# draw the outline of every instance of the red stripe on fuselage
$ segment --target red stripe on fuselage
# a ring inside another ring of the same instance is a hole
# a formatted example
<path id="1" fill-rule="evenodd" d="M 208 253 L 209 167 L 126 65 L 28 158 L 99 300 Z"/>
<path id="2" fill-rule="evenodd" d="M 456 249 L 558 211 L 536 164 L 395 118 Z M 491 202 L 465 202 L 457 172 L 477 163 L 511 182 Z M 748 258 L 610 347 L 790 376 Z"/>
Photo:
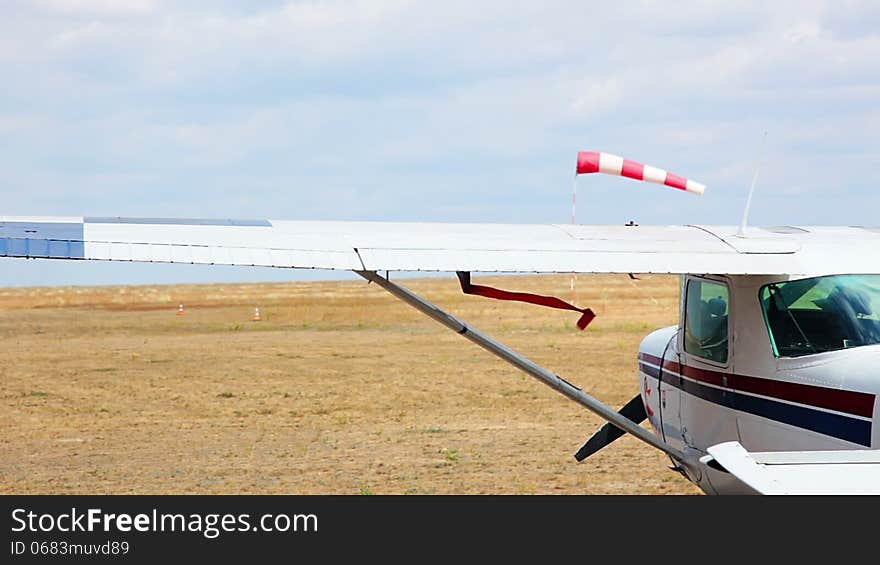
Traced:
<path id="1" fill-rule="evenodd" d="M 645 353 L 639 353 L 639 359 L 659 366 L 661 362 L 661 358 Z"/>
<path id="2" fill-rule="evenodd" d="M 836 389 L 778 380 L 708 370 L 679 364 L 673 361 L 665 361 L 663 364 L 664 370 L 677 373 L 694 380 L 720 387 L 759 395 L 865 417 L 872 417 L 875 395 L 856 391 Z M 639 359 L 659 366 L 661 359 L 652 355 L 640 353 Z M 728 382 L 724 384 L 725 376 Z"/>

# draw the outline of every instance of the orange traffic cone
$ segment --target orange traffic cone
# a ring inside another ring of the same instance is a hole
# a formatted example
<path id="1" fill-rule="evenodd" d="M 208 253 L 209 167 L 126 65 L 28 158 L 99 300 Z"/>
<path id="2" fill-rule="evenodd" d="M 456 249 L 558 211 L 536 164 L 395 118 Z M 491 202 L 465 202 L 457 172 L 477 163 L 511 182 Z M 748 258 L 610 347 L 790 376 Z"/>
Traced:
<path id="1" fill-rule="evenodd" d="M 181 316 L 185 314 L 184 308 L 183 304 L 179 304 L 179 307 L 177 313 L 178 316 Z"/>
<path id="2" fill-rule="evenodd" d="M 260 312 L 259 307 L 255 307 L 255 311 L 252 320 L 255 321 L 261 321 L 261 316 Z"/>

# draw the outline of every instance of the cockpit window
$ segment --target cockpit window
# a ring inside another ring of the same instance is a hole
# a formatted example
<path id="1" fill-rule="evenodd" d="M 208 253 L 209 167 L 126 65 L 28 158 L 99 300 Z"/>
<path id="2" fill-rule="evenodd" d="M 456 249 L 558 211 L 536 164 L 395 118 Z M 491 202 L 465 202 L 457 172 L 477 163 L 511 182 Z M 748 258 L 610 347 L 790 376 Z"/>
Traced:
<path id="1" fill-rule="evenodd" d="M 880 343 L 880 275 L 836 275 L 774 283 L 761 287 L 759 295 L 776 356 L 792 357 Z"/>
<path id="2" fill-rule="evenodd" d="M 686 297 L 684 347 L 685 351 L 699 357 L 720 363 L 726 363 L 728 355 L 728 310 L 729 294 L 727 286 L 720 283 L 698 279 L 689 279 L 687 286 Z"/>

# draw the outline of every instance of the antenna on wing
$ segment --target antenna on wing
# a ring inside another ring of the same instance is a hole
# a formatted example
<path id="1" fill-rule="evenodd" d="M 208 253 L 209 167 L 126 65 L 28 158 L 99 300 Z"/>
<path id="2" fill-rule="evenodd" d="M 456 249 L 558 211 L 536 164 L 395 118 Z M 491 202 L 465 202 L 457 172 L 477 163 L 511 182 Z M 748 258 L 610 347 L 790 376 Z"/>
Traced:
<path id="1" fill-rule="evenodd" d="M 766 145 L 767 131 L 764 131 L 756 165 L 750 189 L 748 193 L 746 204 L 738 231 L 736 235 L 739 237 L 745 237 L 745 228 L 746 230 L 753 195 L 757 180 L 760 168 L 762 164 L 764 151 Z"/>

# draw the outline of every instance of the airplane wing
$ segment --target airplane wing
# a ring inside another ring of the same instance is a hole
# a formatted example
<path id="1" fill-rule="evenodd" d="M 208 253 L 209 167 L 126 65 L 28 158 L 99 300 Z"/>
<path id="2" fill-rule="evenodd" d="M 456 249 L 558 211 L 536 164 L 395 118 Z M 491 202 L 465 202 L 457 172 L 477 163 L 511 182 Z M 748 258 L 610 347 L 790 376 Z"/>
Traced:
<path id="1" fill-rule="evenodd" d="M 880 254 L 872 252 L 880 242 L 880 229 L 853 227 L 796 227 L 750 228 L 746 237 L 736 236 L 736 226 L 627 226 L 555 224 L 481 224 L 186 219 L 95 217 L 0 217 L 0 256 L 12 257 L 237 265 L 336 270 L 545 273 L 672 273 L 765 274 L 790 273 L 808 275 L 880 272 Z"/>
<path id="2" fill-rule="evenodd" d="M 708 449 L 709 454 L 720 465 L 738 479 L 760 494 L 846 495 L 851 494 L 869 494 L 880 495 L 880 450 L 859 450 L 749 453 L 736 441 L 719 444 Z"/>

